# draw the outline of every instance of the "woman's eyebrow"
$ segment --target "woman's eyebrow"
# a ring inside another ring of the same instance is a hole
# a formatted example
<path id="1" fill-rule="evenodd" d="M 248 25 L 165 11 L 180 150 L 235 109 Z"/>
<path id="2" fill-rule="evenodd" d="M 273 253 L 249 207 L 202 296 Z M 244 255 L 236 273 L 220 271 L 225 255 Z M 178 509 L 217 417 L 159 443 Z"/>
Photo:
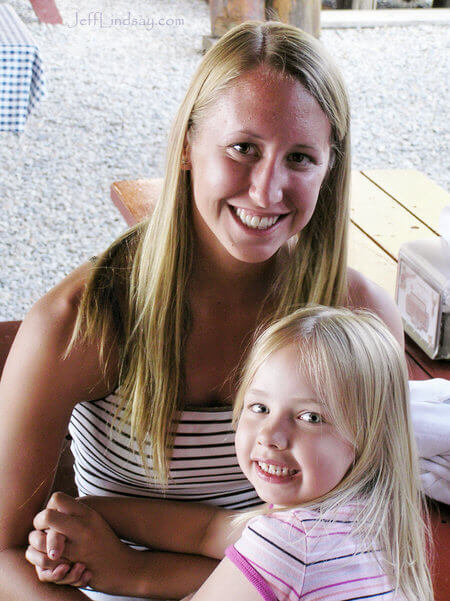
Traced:
<path id="1" fill-rule="evenodd" d="M 264 140 L 263 136 L 258 135 L 250 130 L 244 129 L 240 129 L 233 131 L 229 134 L 230 136 L 241 135 L 247 135 L 259 140 Z M 291 147 L 299 147 L 317 151 L 319 148 L 315 145 L 300 143 L 294 143 Z"/>

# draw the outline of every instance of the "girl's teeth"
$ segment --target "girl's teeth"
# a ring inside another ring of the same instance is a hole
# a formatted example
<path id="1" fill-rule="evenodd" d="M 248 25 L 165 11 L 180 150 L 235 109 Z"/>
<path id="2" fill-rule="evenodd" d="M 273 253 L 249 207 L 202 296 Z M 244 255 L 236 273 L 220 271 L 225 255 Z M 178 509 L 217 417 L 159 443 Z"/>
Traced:
<path id="1" fill-rule="evenodd" d="M 262 462 L 258 462 L 259 467 L 265 472 L 273 475 L 282 476 L 290 476 L 296 474 L 297 470 L 290 469 L 286 467 L 282 467 L 269 464 Z"/>
<path id="2" fill-rule="evenodd" d="M 247 214 L 245 210 L 241 208 L 234 209 L 242 223 L 253 229 L 260 229 L 260 230 L 269 228 L 277 222 L 280 216 L 266 217 L 262 217 L 262 218 L 252 215 Z"/>

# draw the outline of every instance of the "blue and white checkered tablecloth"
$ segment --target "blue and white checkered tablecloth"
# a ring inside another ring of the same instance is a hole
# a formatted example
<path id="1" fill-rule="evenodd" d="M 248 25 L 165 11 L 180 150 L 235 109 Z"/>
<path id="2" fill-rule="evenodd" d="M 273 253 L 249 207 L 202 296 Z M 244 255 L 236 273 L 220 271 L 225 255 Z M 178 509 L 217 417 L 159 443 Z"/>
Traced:
<path id="1" fill-rule="evenodd" d="M 5 4 L 0 4 L 0 131 L 23 131 L 27 117 L 45 94 L 45 84 L 39 51 L 30 34 L 25 26 L 11 7 Z"/>

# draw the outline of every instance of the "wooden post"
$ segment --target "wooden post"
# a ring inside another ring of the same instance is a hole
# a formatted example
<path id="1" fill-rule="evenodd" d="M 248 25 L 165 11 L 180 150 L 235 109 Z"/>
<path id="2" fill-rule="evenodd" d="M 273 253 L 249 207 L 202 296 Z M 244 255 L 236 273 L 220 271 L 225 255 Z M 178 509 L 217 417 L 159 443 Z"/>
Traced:
<path id="1" fill-rule="evenodd" d="M 213 37 L 220 37 L 233 27 L 248 20 L 264 20 L 265 16 L 265 11 L 264 0 L 210 0 L 211 33 Z"/>
<path id="2" fill-rule="evenodd" d="M 337 0 L 336 5 L 337 9 L 346 9 L 363 10 L 367 10 L 376 9 L 377 5 L 377 0 Z"/>
<path id="3" fill-rule="evenodd" d="M 266 15 L 268 18 L 277 17 L 283 22 L 294 25 L 318 38 L 320 35 L 320 20 L 321 0 L 266 0 Z"/>

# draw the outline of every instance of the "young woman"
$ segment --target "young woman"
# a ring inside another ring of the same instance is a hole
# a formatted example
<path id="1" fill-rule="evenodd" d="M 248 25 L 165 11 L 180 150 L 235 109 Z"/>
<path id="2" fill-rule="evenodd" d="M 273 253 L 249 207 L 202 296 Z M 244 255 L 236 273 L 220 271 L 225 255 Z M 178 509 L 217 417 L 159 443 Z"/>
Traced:
<path id="1" fill-rule="evenodd" d="M 126 233 L 92 264 L 83 265 L 36 303 L 22 324 L 5 367 L 0 390 L 0 517 L 0 598 L 22 601 L 81 599 L 82 593 L 38 582 L 22 554 L 32 520 L 47 498 L 69 423 L 79 494 L 117 494 L 205 501 L 226 507 L 246 509 L 260 501 L 236 462 L 230 408 L 237 387 L 233 374 L 257 326 L 263 319 L 283 316 L 305 302 L 371 308 L 402 342 L 402 325 L 394 303 L 387 294 L 346 265 L 350 160 L 349 111 L 345 86 L 336 67 L 317 41 L 295 28 L 279 23 L 247 23 L 229 32 L 204 57 L 176 117 L 169 143 L 166 174 L 163 191 L 150 219 Z M 160 554 L 161 563 L 170 566 L 170 578 L 163 578 L 153 552 L 148 557 L 148 574 L 154 574 L 154 596 L 172 596 L 172 584 L 196 575 L 199 585 L 212 568 L 211 560 Z"/>
<path id="2" fill-rule="evenodd" d="M 126 499 L 82 498 L 80 502 L 61 495 L 54 496 L 48 508 L 35 517 L 36 530 L 29 538 L 37 547 L 30 548 L 27 556 L 40 562 L 40 552 L 50 551 L 87 564 L 86 580 L 132 594 L 144 592 L 148 577 L 125 544 L 114 550 L 107 565 L 99 564 L 96 540 L 101 520 L 92 507 L 104 515 L 116 532 L 141 542 L 177 551 L 208 554 L 217 558 L 227 556 L 195 595 L 193 601 L 213 600 L 282 601 L 292 599 L 332 599 L 338 601 L 353 599 L 395 599 L 399 601 L 432 601 L 433 596 L 425 554 L 425 539 L 417 456 L 410 422 L 407 372 L 402 350 L 382 322 L 369 312 L 309 306 L 275 322 L 258 337 L 248 359 L 234 408 L 237 424 L 236 451 L 240 466 L 267 506 L 239 517 L 241 523 L 251 518 L 241 536 L 232 531 L 229 512 L 204 506 Z M 46 539 L 43 530 L 56 529 Z"/>

